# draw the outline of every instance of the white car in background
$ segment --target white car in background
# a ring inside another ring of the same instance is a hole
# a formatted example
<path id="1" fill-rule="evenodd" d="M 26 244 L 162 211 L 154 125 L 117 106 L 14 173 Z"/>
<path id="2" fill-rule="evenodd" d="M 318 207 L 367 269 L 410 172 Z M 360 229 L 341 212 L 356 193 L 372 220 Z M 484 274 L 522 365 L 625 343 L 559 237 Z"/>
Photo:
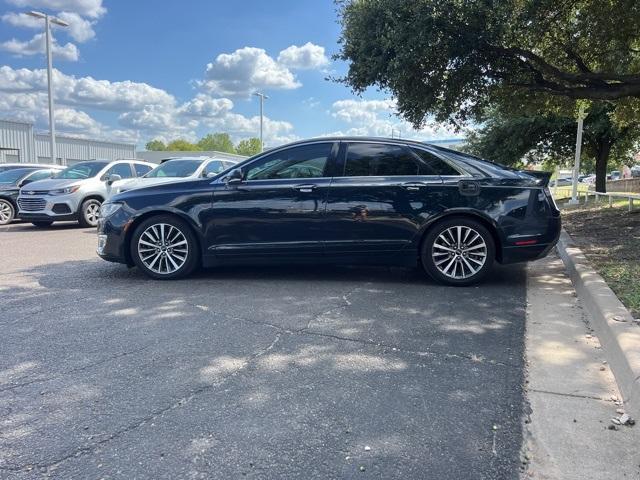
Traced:
<path id="1" fill-rule="evenodd" d="M 235 165 L 237 162 L 227 159 L 221 159 L 213 157 L 179 157 L 163 160 L 162 163 L 142 177 L 116 181 L 112 184 L 110 194 L 111 196 L 128 190 L 182 180 L 192 180 L 200 178 L 208 178 L 213 177 L 222 172 Z"/>

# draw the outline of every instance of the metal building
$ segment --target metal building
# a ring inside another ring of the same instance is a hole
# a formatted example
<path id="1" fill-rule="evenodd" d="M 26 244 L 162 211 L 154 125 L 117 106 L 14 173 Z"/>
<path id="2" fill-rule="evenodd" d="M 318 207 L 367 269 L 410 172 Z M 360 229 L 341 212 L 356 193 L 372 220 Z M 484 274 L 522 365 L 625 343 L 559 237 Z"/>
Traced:
<path id="1" fill-rule="evenodd" d="M 0 163 L 19 162 L 51 163 L 50 150 L 50 136 L 46 134 L 35 133 L 33 124 L 13 121 L 0 120 Z M 111 142 L 80 138 L 60 134 L 56 134 L 57 164 L 68 165 L 82 161 L 94 159 L 102 159 L 113 160 L 125 158 L 136 158 L 135 144 Z"/>

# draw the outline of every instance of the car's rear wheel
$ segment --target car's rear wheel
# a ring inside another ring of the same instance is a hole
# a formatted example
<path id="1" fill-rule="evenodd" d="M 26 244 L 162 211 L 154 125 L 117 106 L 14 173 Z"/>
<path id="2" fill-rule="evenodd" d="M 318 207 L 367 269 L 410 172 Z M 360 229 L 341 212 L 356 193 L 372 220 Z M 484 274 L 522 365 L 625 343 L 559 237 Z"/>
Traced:
<path id="1" fill-rule="evenodd" d="M 474 220 L 462 217 L 455 217 L 438 223 L 430 229 L 423 243 L 421 253 L 422 264 L 429 275 L 436 280 L 442 283 L 459 286 L 469 285 L 479 281 L 491 270 L 495 257 L 495 243 L 491 234 L 485 226 Z"/>
<path id="2" fill-rule="evenodd" d="M 10 223 L 15 217 L 15 209 L 13 205 L 8 200 L 0 199 L 0 225 L 5 225 Z"/>
<path id="3" fill-rule="evenodd" d="M 50 227 L 53 223 L 53 221 L 34 221 L 30 223 L 39 228 L 45 228 Z"/>
<path id="4" fill-rule="evenodd" d="M 199 263 L 199 250 L 197 241 L 190 227 L 182 219 L 169 215 L 158 215 L 144 221 L 135 229 L 130 246 L 131 256 L 135 264 L 147 275 L 156 279 L 175 279 L 185 277 L 194 271 Z"/>
<path id="5" fill-rule="evenodd" d="M 79 216 L 79 224 L 83 227 L 96 227 L 98 222 L 100 212 L 101 202 L 97 199 L 88 199 L 83 202 L 80 209 Z"/>

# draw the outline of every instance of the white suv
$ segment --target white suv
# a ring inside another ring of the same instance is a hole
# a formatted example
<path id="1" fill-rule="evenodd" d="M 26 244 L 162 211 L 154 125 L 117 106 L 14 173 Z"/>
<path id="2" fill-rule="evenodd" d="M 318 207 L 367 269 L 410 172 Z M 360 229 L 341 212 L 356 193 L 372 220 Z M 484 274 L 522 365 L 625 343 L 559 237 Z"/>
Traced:
<path id="1" fill-rule="evenodd" d="M 20 218 L 29 221 L 35 225 L 41 227 L 49 226 L 55 221 L 77 220 L 81 226 L 88 227 L 97 225 L 101 203 L 110 196 L 111 185 L 115 182 L 124 178 L 134 178 L 145 174 L 152 170 L 155 165 L 150 163 L 133 160 L 119 160 L 115 161 L 99 160 L 93 160 L 74 164 L 56 174 L 53 178 L 30 183 L 21 189 L 17 200 Z"/>

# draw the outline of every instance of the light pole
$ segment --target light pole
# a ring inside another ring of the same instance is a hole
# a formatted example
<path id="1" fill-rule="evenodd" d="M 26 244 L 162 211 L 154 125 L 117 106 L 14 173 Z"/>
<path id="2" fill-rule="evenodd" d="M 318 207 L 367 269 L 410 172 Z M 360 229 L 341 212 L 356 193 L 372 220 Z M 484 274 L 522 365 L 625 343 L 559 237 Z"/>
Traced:
<path id="1" fill-rule="evenodd" d="M 260 135 L 261 153 L 264 149 L 263 136 L 263 120 L 264 104 L 264 100 L 269 98 L 269 97 L 262 93 L 257 92 L 253 94 L 257 96 L 260 98 Z"/>
<path id="2" fill-rule="evenodd" d="M 65 27 L 70 25 L 59 18 L 35 11 L 29 11 L 28 15 L 45 20 L 46 53 L 47 57 L 48 98 L 50 135 L 50 144 L 52 164 L 57 164 L 57 156 L 55 138 L 54 102 L 53 98 L 52 59 L 51 30 L 50 23 Z"/>
<path id="3" fill-rule="evenodd" d="M 584 119 L 586 116 L 586 110 L 584 105 L 581 105 L 579 110 L 578 117 L 576 144 L 575 157 L 572 182 L 572 197 L 567 204 L 574 205 L 579 204 L 578 195 L 578 179 L 580 168 L 581 147 L 582 143 L 583 123 Z"/>

